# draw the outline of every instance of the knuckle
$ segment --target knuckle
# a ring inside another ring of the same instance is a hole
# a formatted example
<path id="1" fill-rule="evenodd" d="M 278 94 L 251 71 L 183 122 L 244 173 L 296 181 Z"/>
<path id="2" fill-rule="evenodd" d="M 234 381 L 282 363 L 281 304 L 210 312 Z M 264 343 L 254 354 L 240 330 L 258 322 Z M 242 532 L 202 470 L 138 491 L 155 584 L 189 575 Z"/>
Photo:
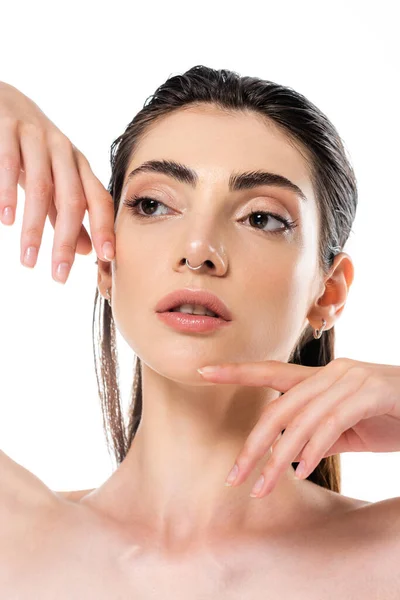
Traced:
<path id="1" fill-rule="evenodd" d="M 56 262 L 60 262 L 64 260 L 70 263 L 71 266 L 73 262 L 76 250 L 76 244 L 71 243 L 67 242 L 63 242 L 56 245 L 55 250 L 54 248 L 53 258 Z"/>
<path id="2" fill-rule="evenodd" d="M 114 236 L 114 232 L 113 229 L 108 226 L 104 225 L 99 225 L 98 227 L 92 228 L 92 232 L 94 236 L 99 237 L 105 237 Z"/>
<path id="3" fill-rule="evenodd" d="M 49 146 L 62 152 L 68 152 L 72 154 L 74 151 L 73 146 L 69 138 L 59 130 L 54 131 L 56 132 L 51 132 L 48 137 Z"/>
<path id="4" fill-rule="evenodd" d="M 93 224 L 94 223 L 101 219 L 104 223 L 109 221 L 109 214 L 114 222 L 115 214 L 115 205 L 112 197 L 110 194 L 106 194 L 99 192 L 101 193 L 93 193 L 88 197 L 89 213 Z M 103 225 L 102 227 L 109 232 L 110 229 Z M 94 178 L 96 176 L 93 174 Z"/>
<path id="5" fill-rule="evenodd" d="M 251 460 L 254 455 L 254 449 L 249 443 L 245 443 L 244 447 L 243 447 L 237 462 L 241 464 L 243 466 L 248 464 Z"/>
<path id="6" fill-rule="evenodd" d="M 324 429 L 328 429 L 332 430 L 337 428 L 338 427 L 340 423 L 340 419 L 338 414 L 336 413 L 332 413 L 325 418 L 322 424 L 322 428 Z"/>
<path id="7" fill-rule="evenodd" d="M 28 226 L 22 229 L 22 237 L 24 241 L 36 241 L 40 239 L 42 235 L 42 231 L 39 226 L 34 225 L 32 226 Z"/>
<path id="8" fill-rule="evenodd" d="M 21 133 L 29 135 L 41 140 L 45 140 L 45 135 L 43 129 L 39 124 L 32 122 L 22 122 L 20 128 Z"/>
<path id="9" fill-rule="evenodd" d="M 83 212 L 86 207 L 86 202 L 85 197 L 81 189 L 77 188 L 74 185 L 73 189 L 59 191 L 55 193 L 55 203 L 57 208 L 60 213 L 69 213 L 72 211 Z"/>
<path id="10" fill-rule="evenodd" d="M 4 155 L 0 155 L 0 169 L 2 169 L 6 171 L 11 171 L 11 172 L 19 174 L 21 168 L 20 165 L 20 161 L 18 157 L 13 155 L 7 154 L 2 154 Z"/>
<path id="11" fill-rule="evenodd" d="M 86 208 L 86 202 L 83 195 L 81 194 L 72 194 L 67 197 L 67 198 L 64 205 L 66 209 L 74 211 L 81 211 L 85 206 Z"/>
<path id="12" fill-rule="evenodd" d="M 381 391 L 384 395 L 388 394 L 388 395 L 392 393 L 392 385 L 389 381 L 389 379 L 382 376 L 373 372 L 367 375 L 366 379 L 368 382 L 368 386 L 372 389 Z"/>
<path id="13" fill-rule="evenodd" d="M 278 404 L 279 399 L 268 403 L 266 407 L 264 408 L 263 413 L 263 419 L 264 419 L 268 422 L 273 419 L 277 419 L 276 418 L 280 411 L 280 407 Z"/>
<path id="14" fill-rule="evenodd" d="M 78 161 L 84 164 L 91 169 L 90 163 L 86 156 L 74 145 L 72 144 L 73 149 L 77 157 Z"/>
<path id="15" fill-rule="evenodd" d="M 114 201 L 112 196 L 108 193 L 103 195 L 103 198 L 101 202 L 104 204 L 108 204 L 110 208 L 114 208 Z"/>
<path id="16" fill-rule="evenodd" d="M 318 427 L 313 431 L 313 435 L 307 439 L 306 443 L 301 452 L 302 458 L 306 459 L 310 456 L 315 454 L 315 452 L 320 450 L 321 440 L 325 441 L 326 437 L 323 432 L 323 425 Z"/>
<path id="17" fill-rule="evenodd" d="M 302 428 L 303 424 L 303 414 L 299 413 L 286 427 L 284 432 L 288 435 L 295 434 Z"/>
<path id="18" fill-rule="evenodd" d="M 72 243 L 66 242 L 62 242 L 57 246 L 57 250 L 62 253 L 75 253 L 76 246 L 77 245 Z"/>
<path id="19" fill-rule="evenodd" d="M 361 366 L 357 365 L 358 366 L 352 366 L 349 371 L 349 376 L 357 380 L 363 380 L 370 376 L 371 372 L 369 368 L 365 366 Z"/>
<path id="20" fill-rule="evenodd" d="M 53 192 L 54 187 L 52 181 L 46 179 L 40 180 L 28 183 L 27 182 L 26 189 L 26 194 L 35 198 L 39 200 L 48 200 L 48 198 Z"/>
<path id="21" fill-rule="evenodd" d="M 343 368 L 347 368 L 351 366 L 354 362 L 353 360 L 347 357 L 339 357 L 334 359 L 329 363 L 329 367 L 338 369 L 339 371 L 343 369 Z"/>
<path id="22" fill-rule="evenodd" d="M 5 114 L 0 117 L 0 121 L 2 128 L 10 130 L 17 131 L 20 121 L 11 114 Z"/>
<path id="23" fill-rule="evenodd" d="M 7 188 L 3 190 L 0 190 L 0 204 L 6 206 L 15 205 L 16 195 L 15 189 L 9 188 Z"/>

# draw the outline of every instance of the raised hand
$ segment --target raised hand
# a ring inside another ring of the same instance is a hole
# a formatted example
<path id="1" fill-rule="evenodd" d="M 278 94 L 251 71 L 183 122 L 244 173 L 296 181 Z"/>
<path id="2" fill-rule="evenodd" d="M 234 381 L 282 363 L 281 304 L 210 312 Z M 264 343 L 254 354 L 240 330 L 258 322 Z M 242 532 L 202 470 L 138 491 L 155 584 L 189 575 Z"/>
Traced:
<path id="1" fill-rule="evenodd" d="M 273 489 L 280 475 L 294 462 L 299 462 L 295 475 L 305 479 L 316 467 L 321 459 L 341 452 L 392 452 L 400 450 L 400 367 L 358 361 L 347 358 L 337 358 L 324 367 L 310 367 L 273 360 L 253 363 L 227 363 L 212 366 L 214 372 L 207 372 L 205 367 L 198 370 L 206 381 L 222 384 L 241 384 L 247 386 L 264 386 L 283 392 L 283 395 L 266 406 L 261 417 L 249 435 L 235 462 L 239 470 L 233 485 L 243 483 L 258 462 L 274 444 L 272 453 L 254 490 L 261 479 L 261 487 L 254 497 L 263 497 Z M 279 440 L 273 444 L 282 431 L 285 430 Z M 228 477 L 227 484 L 233 484 Z"/>
<path id="2" fill-rule="evenodd" d="M 36 104 L 13 86 L 0 81 L 0 217 L 3 224 L 10 225 L 14 223 L 17 204 L 17 188 L 18 182 L 26 192 L 21 238 L 21 263 L 32 268 L 36 264 L 47 214 L 55 230 L 52 254 L 52 276 L 57 281 L 65 283 L 75 258 L 75 252 L 86 255 L 92 250 L 90 237 L 82 223 L 86 209 L 89 213 L 90 227 L 97 256 L 102 260 L 112 260 L 114 256 L 115 241 L 114 226 L 114 210 L 112 197 L 93 173 L 86 158 L 46 116 Z"/>

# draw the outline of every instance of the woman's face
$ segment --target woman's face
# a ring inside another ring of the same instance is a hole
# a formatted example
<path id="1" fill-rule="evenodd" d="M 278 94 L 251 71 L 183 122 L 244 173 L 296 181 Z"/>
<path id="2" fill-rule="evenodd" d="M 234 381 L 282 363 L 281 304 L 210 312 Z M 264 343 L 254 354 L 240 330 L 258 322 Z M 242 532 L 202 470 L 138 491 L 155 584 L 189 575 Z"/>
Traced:
<path id="1" fill-rule="evenodd" d="M 127 170 L 115 225 L 116 239 L 116 257 L 107 287 L 111 287 L 114 320 L 121 334 L 140 359 L 153 370 L 173 380 L 189 383 L 198 380 L 196 369 L 205 364 L 273 360 L 287 360 L 307 322 L 307 316 L 320 292 L 322 282 L 317 264 L 319 227 L 319 217 L 306 160 L 299 150 L 272 124 L 268 124 L 252 113 L 228 113 L 210 105 L 178 111 L 165 117 L 150 128 L 137 148 Z M 232 321 L 227 327 L 207 333 L 183 333 L 175 331 L 160 321 L 155 312 L 156 303 L 169 292 L 186 287 L 210 290 L 223 300 L 232 313 Z M 229 181 L 232 175 L 259 170 L 281 175 L 300 188 L 307 199 L 289 189 L 264 185 L 230 192 Z M 195 171 L 198 178 L 196 185 L 181 181 L 162 173 L 148 172 L 137 174 L 127 183 L 129 173 L 147 160 L 174 161 Z M 151 216 L 139 218 L 123 202 L 135 194 L 152 198 L 160 204 L 141 202 L 138 213 Z M 274 217 L 247 217 L 252 210 L 271 212 L 296 223 L 297 227 L 284 233 L 284 225 Z M 212 261 L 214 269 L 208 263 L 197 271 L 191 271 L 185 264 L 185 257 L 194 267 L 207 260 Z"/>

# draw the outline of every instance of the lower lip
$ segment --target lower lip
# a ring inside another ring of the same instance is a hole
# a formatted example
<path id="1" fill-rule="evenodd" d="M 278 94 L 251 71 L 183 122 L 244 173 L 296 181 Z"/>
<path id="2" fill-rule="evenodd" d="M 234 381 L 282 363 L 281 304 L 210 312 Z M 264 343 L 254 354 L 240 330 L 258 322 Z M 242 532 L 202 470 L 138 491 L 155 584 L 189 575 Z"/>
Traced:
<path id="1" fill-rule="evenodd" d="M 161 313 L 156 313 L 161 320 L 165 323 L 178 331 L 191 332 L 206 332 L 222 328 L 228 325 L 232 321 L 227 321 L 221 318 L 199 315 L 194 315 L 177 312 L 163 312 Z"/>

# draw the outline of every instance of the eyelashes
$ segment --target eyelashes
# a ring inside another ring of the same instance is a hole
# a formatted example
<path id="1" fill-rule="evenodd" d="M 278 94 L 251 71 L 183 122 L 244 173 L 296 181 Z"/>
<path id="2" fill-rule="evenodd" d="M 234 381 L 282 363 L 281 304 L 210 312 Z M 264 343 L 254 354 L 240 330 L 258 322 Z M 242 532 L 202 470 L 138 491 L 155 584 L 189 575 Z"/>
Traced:
<path id="1" fill-rule="evenodd" d="M 268 224 L 270 216 L 283 224 L 284 228 L 273 230 L 266 230 L 260 229 L 258 230 L 263 231 L 268 234 L 282 234 L 295 229 L 298 225 L 298 220 L 289 220 L 277 214 L 267 211 L 253 210 L 245 217 L 240 221 L 244 221 L 249 218 L 251 219 L 255 216 L 260 217 L 261 215 L 263 220 L 268 217 Z M 143 196 L 133 195 L 133 196 L 125 200 L 124 203 L 132 214 L 139 219 L 149 219 L 154 216 L 139 213 L 141 203 L 153 203 L 152 209 L 156 205 L 160 205 L 168 208 L 164 203 L 148 196 Z M 164 215 L 155 215 L 159 217 Z"/>

